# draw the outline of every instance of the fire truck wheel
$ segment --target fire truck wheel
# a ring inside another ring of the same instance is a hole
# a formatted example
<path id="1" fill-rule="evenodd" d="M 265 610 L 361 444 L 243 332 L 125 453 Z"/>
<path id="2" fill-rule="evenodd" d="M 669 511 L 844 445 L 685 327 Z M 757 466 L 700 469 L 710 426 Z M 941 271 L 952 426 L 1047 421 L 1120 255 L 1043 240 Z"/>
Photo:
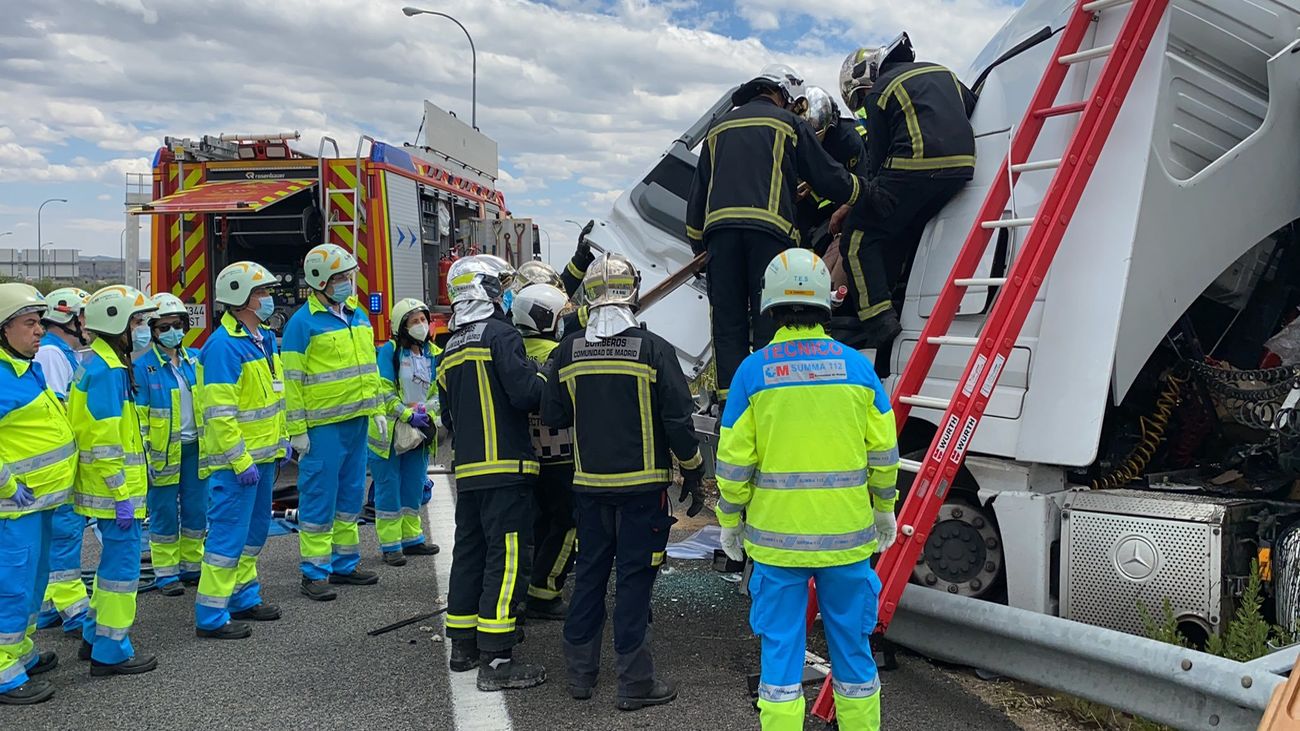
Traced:
<path id="1" fill-rule="evenodd" d="M 997 586 L 1004 566 L 1002 542 L 995 522 L 987 510 L 955 494 L 941 507 L 935 527 L 926 543 L 923 554 L 913 572 L 913 582 L 949 593 L 978 598 L 986 596 Z"/>

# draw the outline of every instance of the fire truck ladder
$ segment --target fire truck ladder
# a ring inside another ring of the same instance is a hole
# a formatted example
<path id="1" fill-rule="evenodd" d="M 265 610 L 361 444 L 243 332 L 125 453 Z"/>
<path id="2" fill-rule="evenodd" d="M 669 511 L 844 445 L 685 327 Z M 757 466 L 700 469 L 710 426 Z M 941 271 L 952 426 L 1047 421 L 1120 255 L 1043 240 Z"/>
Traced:
<path id="1" fill-rule="evenodd" d="M 323 156 L 327 141 L 334 149 L 334 158 L 341 158 L 340 149 L 336 140 L 327 136 L 322 136 L 318 152 L 318 177 L 320 188 L 320 206 L 325 220 L 323 241 L 330 242 L 329 232 L 332 226 L 342 223 L 350 227 L 353 250 L 358 246 L 360 225 L 364 215 L 363 198 L 363 170 L 362 151 L 366 141 L 375 142 L 373 138 L 367 135 L 360 135 L 354 166 L 355 188 L 327 188 L 327 174 L 328 160 Z M 350 221 L 341 222 L 337 207 L 331 210 L 330 203 L 333 194 L 341 195 L 352 205 L 353 211 Z"/>
<path id="2" fill-rule="evenodd" d="M 912 406 L 945 410 L 939 428 L 922 462 L 904 462 L 901 468 L 917 474 L 900 514 L 898 542 L 882 555 L 877 569 L 881 579 L 878 632 L 887 628 L 968 448 L 1002 370 L 1045 277 L 1166 8 L 1169 0 L 1078 0 L 1060 38 L 1055 59 L 1046 70 L 1013 137 L 1001 170 L 1006 171 L 1008 185 L 993 184 L 956 260 L 946 284 L 894 391 L 893 408 L 900 433 Z M 919 395 L 941 345 L 969 346 L 974 348 L 952 400 Z M 967 287 L 998 287 L 998 296 L 977 338 L 947 335 Z M 1057 169 L 1035 216 L 1028 218 L 1002 218 L 1020 172 Z M 1006 277 L 978 278 L 974 276 L 995 230 L 1023 228 L 1029 229 Z M 1028 160 L 1047 118 L 1082 113 L 1061 159 L 1033 161 Z M 1071 66 L 1102 58 L 1106 60 L 1095 86 L 1085 101 L 1057 105 L 1056 100 Z M 1114 43 L 1080 51 L 1087 30 L 1102 11 L 1127 5 L 1127 14 Z M 824 687 L 813 708 L 813 715 L 829 722 L 834 717 L 833 696 Z"/>

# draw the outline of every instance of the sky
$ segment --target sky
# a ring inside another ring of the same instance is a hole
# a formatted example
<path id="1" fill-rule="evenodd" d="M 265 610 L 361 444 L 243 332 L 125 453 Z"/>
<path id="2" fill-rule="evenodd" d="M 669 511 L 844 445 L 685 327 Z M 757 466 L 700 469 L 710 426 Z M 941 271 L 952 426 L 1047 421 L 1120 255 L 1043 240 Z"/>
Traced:
<path id="1" fill-rule="evenodd" d="M 470 119 L 470 50 L 463 33 L 452 22 L 434 16 L 405 17 L 400 8 L 413 0 L 65 0 L 53 3 L 0 0 L 0 189 L 0 248 L 35 248 L 38 205 L 49 197 L 69 200 L 44 206 L 40 237 L 56 246 L 98 255 L 118 255 L 127 173 L 145 173 L 164 136 L 197 138 L 203 134 L 300 131 L 299 149 L 315 154 L 321 135 L 336 137 L 347 151 L 362 132 L 396 145 L 413 140 L 421 120 L 423 98 Z M 769 0 L 548 0 L 432 0 L 423 7 L 454 15 L 474 37 L 478 55 L 478 127 L 500 144 L 500 182 L 512 213 L 538 222 L 558 257 L 575 242 L 577 228 L 563 220 L 605 216 L 619 194 L 643 175 L 675 138 L 730 87 L 750 77 L 766 63 L 789 62 L 810 82 L 836 92 L 839 65 L 848 52 L 909 32 L 920 59 L 947 64 L 960 74 L 1022 0 L 819 0 L 814 4 Z M 148 226 L 142 229 L 141 255 L 148 257 Z"/>

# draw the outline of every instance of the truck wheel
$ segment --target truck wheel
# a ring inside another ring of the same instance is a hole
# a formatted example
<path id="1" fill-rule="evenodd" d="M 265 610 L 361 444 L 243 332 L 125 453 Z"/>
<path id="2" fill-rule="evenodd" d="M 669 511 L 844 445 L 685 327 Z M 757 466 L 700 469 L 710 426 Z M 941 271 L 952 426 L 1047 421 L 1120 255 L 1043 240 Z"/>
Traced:
<path id="1" fill-rule="evenodd" d="M 1004 566 L 1002 543 L 997 527 L 990 514 L 972 498 L 954 494 L 940 509 L 938 517 L 912 575 L 915 583 L 949 593 L 978 598 L 988 595 L 999 582 Z"/>

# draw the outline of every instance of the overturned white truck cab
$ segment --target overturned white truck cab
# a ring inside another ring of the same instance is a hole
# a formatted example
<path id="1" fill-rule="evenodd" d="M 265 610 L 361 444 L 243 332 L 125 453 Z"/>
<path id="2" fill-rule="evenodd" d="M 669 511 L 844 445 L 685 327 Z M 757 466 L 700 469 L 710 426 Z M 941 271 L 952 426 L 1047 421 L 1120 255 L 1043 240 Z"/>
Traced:
<path id="1" fill-rule="evenodd" d="M 1140 634 L 1139 603 L 1156 612 L 1167 599 L 1184 631 L 1195 640 L 1222 631 L 1255 558 L 1265 561 L 1271 618 L 1295 627 L 1300 529 L 1296 528 L 1300 430 L 1287 417 L 1300 361 L 1292 354 L 1264 369 L 1265 343 L 1280 332 L 1300 299 L 1300 44 L 1300 1 L 1173 0 L 1147 54 L 973 441 L 970 455 L 913 576 L 917 584 Z M 1010 139 L 1053 53 L 1072 0 L 1027 0 L 961 77 L 980 94 L 972 121 L 978 139 L 976 178 L 927 226 L 907 278 L 901 312 L 904 331 L 887 356 L 895 379 L 907 362 L 989 186 L 1007 184 L 1005 157 Z M 625 253 L 642 271 L 648 289 L 692 259 L 684 232 L 685 200 L 697 158 L 692 151 L 727 104 L 728 94 L 670 147 L 640 183 L 622 195 L 591 237 L 603 249 Z M 701 279 L 675 290 L 644 313 L 645 324 L 674 343 L 687 376 L 704 371 L 709 359 L 708 305 Z M 921 394 L 949 397 L 971 353 L 967 347 L 944 347 Z M 1023 172 L 1004 218 L 1032 217 L 1055 172 Z M 971 287 L 950 334 L 976 336 L 997 292 Z M 976 277 L 1000 277 L 1014 258 L 1023 231 L 1001 228 Z M 927 448 L 941 412 L 915 408 L 899 442 L 904 454 Z M 1059 158 L 1077 121 L 1067 115 L 1048 121 L 1030 160 Z M 1101 70 L 1101 60 L 1073 67 L 1057 104 L 1083 99 Z M 1104 46 L 1117 32 L 1122 14 L 1100 14 L 1084 47 Z"/>

